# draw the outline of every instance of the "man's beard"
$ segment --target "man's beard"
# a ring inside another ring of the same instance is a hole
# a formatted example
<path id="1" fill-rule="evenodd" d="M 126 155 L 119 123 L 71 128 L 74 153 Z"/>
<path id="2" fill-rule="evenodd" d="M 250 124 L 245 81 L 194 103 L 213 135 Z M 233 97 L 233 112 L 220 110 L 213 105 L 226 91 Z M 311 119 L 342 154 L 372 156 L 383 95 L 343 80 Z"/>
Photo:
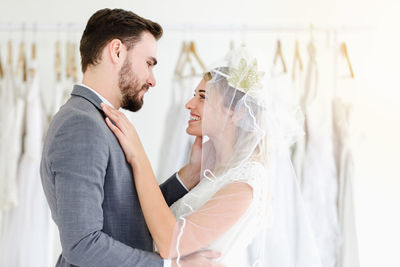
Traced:
<path id="1" fill-rule="evenodd" d="M 119 73 L 119 87 L 121 91 L 122 96 L 121 105 L 122 108 L 135 112 L 139 110 L 142 106 L 144 102 L 142 96 L 140 99 L 139 95 L 142 89 L 147 89 L 150 87 L 146 84 L 140 85 L 138 80 L 131 68 L 131 63 L 129 59 L 126 59 Z"/>

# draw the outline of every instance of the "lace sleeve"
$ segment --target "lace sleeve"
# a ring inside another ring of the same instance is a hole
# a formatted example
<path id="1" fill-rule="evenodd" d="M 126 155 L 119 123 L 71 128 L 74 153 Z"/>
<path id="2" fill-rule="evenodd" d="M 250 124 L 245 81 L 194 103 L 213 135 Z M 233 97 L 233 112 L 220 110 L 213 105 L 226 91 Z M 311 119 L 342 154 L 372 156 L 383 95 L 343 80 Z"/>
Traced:
<path id="1" fill-rule="evenodd" d="M 247 210 L 253 199 L 253 188 L 247 183 L 239 181 L 234 181 L 217 191 L 216 194 L 197 210 L 189 214 L 180 216 L 177 221 L 176 230 L 172 239 L 170 258 L 182 257 L 183 256 L 199 250 L 205 247 L 217 239 L 231 228 L 243 215 Z"/>
<path id="2" fill-rule="evenodd" d="M 256 199 L 262 196 L 266 196 L 266 190 L 268 189 L 269 179 L 268 173 L 266 169 L 260 163 L 256 162 L 248 162 L 236 171 L 235 174 L 230 176 L 229 179 L 231 181 L 242 182 L 247 184 L 251 186 L 253 190 L 253 197 Z"/>

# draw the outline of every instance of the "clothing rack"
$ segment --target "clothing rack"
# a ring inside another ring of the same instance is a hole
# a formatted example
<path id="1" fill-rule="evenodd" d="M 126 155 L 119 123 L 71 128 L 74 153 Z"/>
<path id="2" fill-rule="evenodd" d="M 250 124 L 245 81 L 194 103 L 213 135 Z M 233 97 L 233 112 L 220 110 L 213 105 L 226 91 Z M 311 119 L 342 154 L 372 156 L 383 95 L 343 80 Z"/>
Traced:
<path id="1" fill-rule="evenodd" d="M 165 31 L 198 32 L 285 32 L 289 33 L 302 32 L 309 32 L 336 33 L 340 32 L 351 33 L 356 33 L 370 30 L 370 28 L 365 26 L 328 26 L 314 27 L 313 24 L 309 25 L 275 25 L 268 26 L 239 24 L 162 24 Z M 86 26 L 82 24 L 72 23 L 55 23 L 51 24 L 47 23 L 0 23 L 0 32 L 78 32 L 82 32 Z"/>
<path id="2" fill-rule="evenodd" d="M 347 26 L 343 25 L 335 26 L 322 26 L 316 27 L 312 24 L 308 25 L 295 24 L 263 25 L 229 24 L 162 24 L 165 32 L 181 32 L 185 35 L 194 32 L 203 32 L 207 33 L 214 32 L 222 32 L 230 34 L 237 33 L 241 34 L 243 43 L 244 43 L 246 34 L 251 32 L 258 33 L 309 33 L 312 41 L 313 39 L 313 35 L 321 33 L 326 35 L 329 40 L 332 36 L 334 43 L 338 43 L 338 36 L 342 34 L 368 32 L 373 29 L 366 26 Z M 0 23 L 0 33 L 10 34 L 9 35 L 17 33 L 22 35 L 23 40 L 26 33 L 32 33 L 34 37 L 38 32 L 45 33 L 67 34 L 71 40 L 71 37 L 79 35 L 83 32 L 85 25 L 76 23 L 28 23 L 24 22 L 20 23 Z M 347 59 L 352 77 L 354 76 L 350 61 L 347 55 Z M 335 58 L 337 58 L 337 51 L 335 51 Z"/>

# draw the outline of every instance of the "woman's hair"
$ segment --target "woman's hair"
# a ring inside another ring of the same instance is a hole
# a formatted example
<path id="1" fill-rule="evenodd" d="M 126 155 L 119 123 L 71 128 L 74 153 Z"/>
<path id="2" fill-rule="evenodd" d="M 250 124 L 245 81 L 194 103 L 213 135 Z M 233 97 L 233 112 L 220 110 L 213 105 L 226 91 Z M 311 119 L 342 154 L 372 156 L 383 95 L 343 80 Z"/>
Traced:
<path id="1" fill-rule="evenodd" d="M 160 39 L 163 33 L 163 29 L 159 24 L 147 19 L 141 17 L 132 12 L 121 9 L 111 9 L 105 8 L 98 11 L 92 15 L 87 24 L 82 36 L 80 43 L 80 47 L 82 71 L 85 72 L 89 65 L 96 65 L 101 58 L 101 54 L 103 49 L 108 43 L 114 39 L 118 39 L 127 46 L 128 50 L 132 48 L 141 38 L 143 32 L 148 32 L 152 34 L 156 40 Z"/>
<path id="2" fill-rule="evenodd" d="M 236 122 L 236 139 L 233 145 L 237 149 L 232 159 L 233 160 L 232 164 L 249 156 L 260 159 L 266 157 L 266 136 L 256 129 L 265 123 L 263 116 L 264 108 L 257 104 L 257 103 L 253 97 L 248 95 L 246 99 L 246 105 L 244 106 L 242 101 L 245 93 L 231 86 L 228 81 L 226 76 L 230 77 L 230 72 L 228 67 L 218 67 L 203 75 L 203 79 L 207 82 L 212 82 L 212 86 L 208 86 L 209 90 L 216 90 L 221 94 L 224 107 L 237 112 L 243 112 L 248 115 L 242 117 L 241 121 Z M 251 155 L 246 155 L 246 149 L 243 149 L 244 145 L 246 147 L 253 147 L 254 149 Z M 250 119 L 250 112 L 252 117 Z M 239 152 L 241 151 L 245 154 Z"/>
<path id="3" fill-rule="evenodd" d="M 229 108 L 232 110 L 234 110 L 239 100 L 245 95 L 242 91 L 238 90 L 230 85 L 226 77 L 220 74 L 220 73 L 224 74 L 228 76 L 230 75 L 229 67 L 219 67 L 214 69 L 209 72 L 206 72 L 203 76 L 203 78 L 206 82 L 212 80 L 214 85 L 213 88 L 219 88 L 224 90 L 226 88 L 231 90 L 226 90 L 224 93 L 223 101 L 224 107 Z"/>

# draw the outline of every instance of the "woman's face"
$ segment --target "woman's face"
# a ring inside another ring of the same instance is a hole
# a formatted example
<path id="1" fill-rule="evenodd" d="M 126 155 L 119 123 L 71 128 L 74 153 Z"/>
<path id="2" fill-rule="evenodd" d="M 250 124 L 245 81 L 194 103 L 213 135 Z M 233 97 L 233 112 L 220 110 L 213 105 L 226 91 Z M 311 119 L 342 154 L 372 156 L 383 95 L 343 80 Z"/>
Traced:
<path id="1" fill-rule="evenodd" d="M 188 126 L 186 130 L 186 132 L 190 135 L 198 136 L 202 136 L 202 118 L 204 111 L 204 107 L 206 95 L 205 86 L 206 88 L 206 82 L 203 78 L 195 90 L 195 93 L 191 100 L 189 100 L 185 106 L 190 112 L 190 118 L 188 122 Z"/>
<path id="2" fill-rule="evenodd" d="M 186 132 L 191 135 L 198 136 L 208 135 L 211 138 L 215 136 L 220 133 L 226 123 L 227 115 L 226 110 L 223 106 L 222 102 L 222 98 L 218 91 L 213 88 L 206 87 L 207 82 L 203 79 L 202 79 L 195 91 L 193 98 L 186 104 L 186 108 L 190 110 L 190 118 Z"/>

